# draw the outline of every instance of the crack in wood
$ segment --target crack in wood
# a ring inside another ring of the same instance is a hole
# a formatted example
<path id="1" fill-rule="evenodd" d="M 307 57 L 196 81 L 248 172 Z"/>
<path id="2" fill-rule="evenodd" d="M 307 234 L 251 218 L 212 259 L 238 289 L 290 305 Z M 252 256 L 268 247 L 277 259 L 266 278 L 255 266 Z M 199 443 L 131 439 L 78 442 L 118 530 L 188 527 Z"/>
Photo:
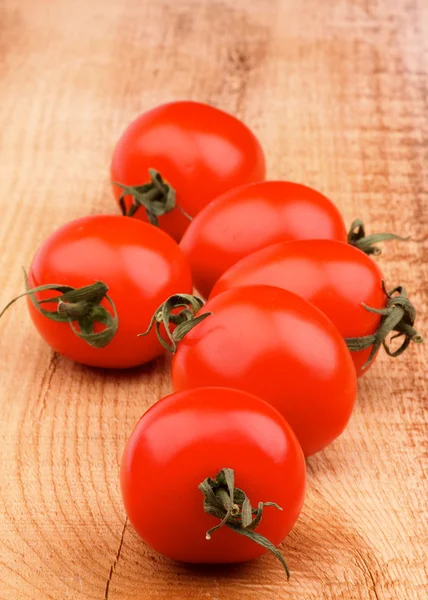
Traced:
<path id="1" fill-rule="evenodd" d="M 117 552 L 110 569 L 109 575 L 107 579 L 106 584 L 104 596 L 104 600 L 108 600 L 109 596 L 110 586 L 111 581 L 121 555 L 122 545 L 123 547 L 124 537 L 125 533 L 128 522 L 128 518 L 126 517 L 122 531 L 121 537 Z"/>
<path id="2" fill-rule="evenodd" d="M 376 600 L 380 600 L 377 591 L 376 583 L 371 569 L 370 566 L 360 551 L 356 548 L 354 550 L 361 560 L 364 566 L 367 571 L 373 587 L 372 588 L 373 592 L 375 596 Z"/>
<path id="3" fill-rule="evenodd" d="M 60 355 L 55 351 L 53 351 L 48 365 L 45 371 L 42 382 L 41 389 L 42 391 L 44 387 L 44 392 L 40 394 L 39 398 L 41 401 L 41 408 L 39 417 L 41 418 L 46 408 L 47 397 L 49 393 L 50 389 L 50 385 L 57 368 L 59 361 Z"/>

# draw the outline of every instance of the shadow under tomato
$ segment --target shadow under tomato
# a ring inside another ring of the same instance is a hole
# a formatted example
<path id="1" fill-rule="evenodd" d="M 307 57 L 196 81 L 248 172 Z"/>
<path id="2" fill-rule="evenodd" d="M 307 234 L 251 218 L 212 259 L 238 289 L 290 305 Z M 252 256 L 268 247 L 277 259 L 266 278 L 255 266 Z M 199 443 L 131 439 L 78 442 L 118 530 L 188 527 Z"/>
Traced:
<path id="1" fill-rule="evenodd" d="M 72 371 L 77 375 L 102 377 L 105 381 L 116 380 L 123 380 L 130 381 L 144 377 L 149 377 L 162 374 L 169 371 L 171 361 L 171 357 L 166 353 L 147 363 L 133 367 L 120 369 L 113 369 L 90 366 L 74 362 L 67 358 L 54 352 L 51 359 L 61 363 L 63 367 Z"/>
<path id="2" fill-rule="evenodd" d="M 188 575 L 200 578 L 213 578 L 217 579 L 228 578 L 242 578 L 246 572 L 257 567 L 258 559 L 244 563 L 229 563 L 207 564 L 179 563 L 173 563 Z"/>
<path id="3" fill-rule="evenodd" d="M 153 376 L 164 372 L 170 367 L 171 357 L 166 353 L 147 363 L 133 367 L 121 369 L 111 369 L 95 367 L 91 367 L 83 365 L 78 365 L 83 369 L 100 375 L 105 379 L 109 380 L 110 379 L 121 380 L 119 379 L 131 380 L 139 378 L 143 376 Z"/>

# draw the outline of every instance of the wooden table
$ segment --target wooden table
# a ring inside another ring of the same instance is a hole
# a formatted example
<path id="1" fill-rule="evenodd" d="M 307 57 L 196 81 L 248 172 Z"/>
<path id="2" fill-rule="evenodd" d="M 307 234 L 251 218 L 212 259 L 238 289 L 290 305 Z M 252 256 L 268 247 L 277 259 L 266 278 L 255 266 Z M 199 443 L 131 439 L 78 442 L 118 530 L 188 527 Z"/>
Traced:
<path id="1" fill-rule="evenodd" d="M 137 113 L 170 99 L 191 98 L 209 102 L 241 117 L 257 132 L 267 152 L 270 176 L 304 182 L 322 191 L 339 205 L 348 223 L 356 216 L 365 217 L 371 231 L 388 230 L 413 235 L 409 243 L 389 243 L 379 260 L 389 283 L 404 283 L 422 312 L 426 306 L 427 256 L 427 148 L 428 5 L 425 0 L 301 0 L 56 0 L 2 0 L 0 7 L 0 147 L 1 208 L 0 305 L 23 289 L 21 265 L 28 265 L 37 246 L 54 228 L 81 215 L 116 211 L 109 187 L 108 166 L 113 146 L 123 128 Z M 427 356 L 424 347 L 414 347 L 395 362 L 382 355 L 368 375 L 361 380 L 356 411 L 344 436 L 308 462 L 308 495 L 301 518 L 283 546 L 293 576 L 287 584 L 278 563 L 269 556 L 239 567 L 191 568 L 170 562 L 149 550 L 126 522 L 118 485 L 118 465 L 126 439 L 143 410 L 170 390 L 164 360 L 129 372 L 107 373 L 79 366 L 52 353 L 36 335 L 23 304 L 10 311 L 0 322 L 0 600 L 98 600 L 206 598 L 214 600 L 333 599 L 413 600 L 427 598 L 426 558 L 427 468 L 424 373 Z"/>

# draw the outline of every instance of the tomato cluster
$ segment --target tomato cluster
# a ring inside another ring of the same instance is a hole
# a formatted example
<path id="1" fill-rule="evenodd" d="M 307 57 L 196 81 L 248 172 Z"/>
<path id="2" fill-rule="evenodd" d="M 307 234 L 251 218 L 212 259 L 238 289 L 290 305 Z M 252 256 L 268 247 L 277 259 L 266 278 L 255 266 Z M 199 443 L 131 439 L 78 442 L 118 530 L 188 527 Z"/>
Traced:
<path id="1" fill-rule="evenodd" d="M 378 253 L 376 242 L 399 237 L 385 233 L 366 236 L 362 222 L 355 220 L 348 234 L 340 211 L 326 196 L 304 185 L 283 181 L 265 181 L 265 157 L 255 135 L 238 119 L 210 106 L 194 102 L 175 102 L 155 108 L 132 122 L 116 145 L 111 166 L 113 190 L 124 215 L 91 215 L 66 224 L 48 237 L 37 251 L 25 279 L 28 310 L 39 333 L 56 352 L 87 365 L 108 368 L 126 368 L 149 362 L 167 349 L 173 351 L 171 377 L 174 393 L 158 402 L 143 415 L 129 439 L 122 459 L 121 486 L 126 511 L 135 529 L 149 545 L 169 558 L 191 562 L 232 562 L 248 560 L 270 550 L 288 568 L 277 547 L 293 527 L 303 504 L 306 478 L 304 457 L 322 450 L 343 432 L 353 411 L 358 377 L 367 371 L 382 344 L 390 356 L 397 356 L 413 341 L 423 341 L 414 328 L 416 312 L 401 285 L 387 291 L 381 271 L 369 255 Z M 403 342 L 394 352 L 386 340 L 391 332 Z M 206 301 L 193 294 L 193 285 Z"/>

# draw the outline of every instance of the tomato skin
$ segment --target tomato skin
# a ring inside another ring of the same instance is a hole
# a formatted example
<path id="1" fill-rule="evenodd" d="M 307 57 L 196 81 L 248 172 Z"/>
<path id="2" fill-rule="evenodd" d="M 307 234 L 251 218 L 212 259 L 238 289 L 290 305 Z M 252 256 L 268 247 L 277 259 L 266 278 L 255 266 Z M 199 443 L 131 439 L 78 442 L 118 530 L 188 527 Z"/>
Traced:
<path id="1" fill-rule="evenodd" d="M 380 323 L 380 315 L 367 311 L 362 304 L 379 309 L 386 306 L 386 296 L 382 287 L 383 276 L 378 266 L 370 257 L 351 245 L 329 240 L 308 240 L 276 244 L 251 255 L 236 264 L 221 277 L 212 290 L 210 298 L 234 287 L 260 284 L 277 286 L 295 293 L 312 303 L 330 319 L 344 338 L 360 337 L 374 334 Z M 362 369 L 370 354 L 370 348 L 362 351 L 351 353 L 358 377 L 365 373 L 368 368 Z"/>
<path id="2" fill-rule="evenodd" d="M 75 335 L 68 324 L 55 322 L 41 315 L 28 299 L 27 303 L 32 320 L 43 339 L 57 352 L 77 362 L 92 366 L 114 368 L 132 367 L 147 362 L 164 352 L 153 331 L 145 337 L 137 338 L 137 334 L 145 331 L 155 310 L 166 297 L 182 289 L 189 293 L 192 289 L 191 273 L 185 258 L 176 243 L 165 233 L 150 225 L 127 217 L 107 215 L 96 215 L 75 220 L 61 227 L 46 239 L 34 256 L 28 276 L 30 286 L 34 287 L 53 283 L 81 287 L 101 280 L 109 286 L 109 294 L 116 306 L 119 319 L 119 328 L 113 339 L 106 347 L 99 349 L 92 347 Z M 43 292 L 36 294 L 38 300 L 58 295 L 54 292 Z M 56 304 L 44 304 L 46 310 L 56 310 Z M 102 304 L 112 312 L 108 303 L 104 300 Z"/>
<path id="3" fill-rule="evenodd" d="M 231 115 L 209 105 L 190 101 L 179 101 L 159 106 L 141 115 L 129 125 L 120 138 L 114 150 L 111 166 L 111 181 L 129 185 L 139 185 L 149 180 L 148 169 L 154 167 L 177 192 L 176 203 L 188 214 L 193 217 L 214 198 L 231 188 L 265 178 L 265 159 L 260 143 L 248 127 Z M 159 219 L 159 226 L 179 241 L 190 222 L 177 208 Z M 135 216 L 147 221 L 146 211 L 140 208 Z M 117 200 L 121 195 L 121 189 L 113 185 L 114 194 Z M 125 202 L 128 208 L 132 202 L 128 195 Z"/>
<path id="4" fill-rule="evenodd" d="M 327 317 L 312 305 L 293 293 L 277 288 L 262 285 L 233 288 L 209 300 L 201 311 L 213 313 L 190 331 L 179 344 L 172 363 L 172 383 L 175 391 L 204 386 L 224 386 L 247 391 L 271 403 L 284 416 L 295 432 L 306 456 L 319 451 L 341 434 L 350 418 L 356 395 L 356 375 L 350 354 L 342 337 Z"/>
<path id="5" fill-rule="evenodd" d="M 205 532 L 220 521 L 203 511 L 203 495 L 197 486 L 207 477 L 214 477 L 222 468 L 229 467 L 235 469 L 235 486 L 245 490 L 254 508 L 259 501 L 275 501 L 282 507 L 282 512 L 270 506 L 264 509 L 262 520 L 256 531 L 276 545 L 282 542 L 293 526 L 301 510 L 304 498 L 306 475 L 303 453 L 290 427 L 276 410 L 256 397 L 237 390 L 218 388 L 200 388 L 171 395 L 159 401 L 145 413 L 130 436 L 123 455 L 121 470 L 121 486 L 125 509 L 133 526 L 146 543 L 158 552 L 173 559 L 186 562 L 213 563 L 241 562 L 257 557 L 266 552 L 262 547 L 225 527 L 214 532 L 210 541 L 205 540 Z"/>
<path id="6" fill-rule="evenodd" d="M 238 261 L 252 253 L 272 244 L 282 241 L 293 241 L 299 239 L 332 239 L 343 242 L 347 241 L 346 227 L 339 211 L 331 201 L 320 193 L 304 185 L 283 181 L 265 181 L 231 190 L 211 203 L 196 217 L 188 228 L 180 245 L 191 265 L 195 288 L 206 298 L 217 280 L 225 271 Z"/>

